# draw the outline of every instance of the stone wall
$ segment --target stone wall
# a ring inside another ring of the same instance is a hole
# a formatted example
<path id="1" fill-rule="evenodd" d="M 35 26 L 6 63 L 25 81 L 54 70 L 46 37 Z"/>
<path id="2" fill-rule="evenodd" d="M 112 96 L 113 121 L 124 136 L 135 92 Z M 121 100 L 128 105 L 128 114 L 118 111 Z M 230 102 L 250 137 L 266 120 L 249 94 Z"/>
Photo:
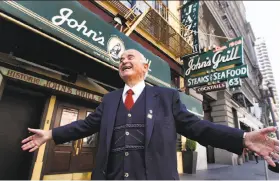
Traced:
<path id="1" fill-rule="evenodd" d="M 231 127 L 235 127 L 234 125 L 234 121 L 233 117 L 232 108 L 235 107 L 232 103 L 231 98 L 231 94 L 227 91 L 219 91 L 217 94 L 217 101 L 211 103 L 212 109 L 211 115 L 214 123 L 225 125 Z M 214 148 L 215 162 L 216 163 L 223 164 L 236 165 L 237 161 L 238 155 L 235 154 L 218 148 Z"/>

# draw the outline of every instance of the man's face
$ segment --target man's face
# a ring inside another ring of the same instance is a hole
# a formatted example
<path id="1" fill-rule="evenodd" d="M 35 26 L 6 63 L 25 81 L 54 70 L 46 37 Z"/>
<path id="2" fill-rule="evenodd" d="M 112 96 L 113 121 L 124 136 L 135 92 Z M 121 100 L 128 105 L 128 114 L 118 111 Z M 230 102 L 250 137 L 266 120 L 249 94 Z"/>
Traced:
<path id="1" fill-rule="evenodd" d="M 125 81 L 140 81 L 144 79 L 145 74 L 148 70 L 148 64 L 144 64 L 141 60 L 141 55 L 138 51 L 134 50 L 126 50 L 122 55 L 120 59 L 119 70 L 119 74 L 121 78 Z"/>

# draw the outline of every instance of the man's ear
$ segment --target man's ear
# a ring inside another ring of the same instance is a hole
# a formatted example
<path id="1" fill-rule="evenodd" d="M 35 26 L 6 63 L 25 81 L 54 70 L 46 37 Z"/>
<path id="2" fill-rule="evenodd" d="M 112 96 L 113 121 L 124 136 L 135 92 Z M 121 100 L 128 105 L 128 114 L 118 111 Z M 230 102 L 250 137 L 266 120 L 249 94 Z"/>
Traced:
<path id="1" fill-rule="evenodd" d="M 149 64 L 144 64 L 144 69 L 148 71 L 149 67 Z"/>

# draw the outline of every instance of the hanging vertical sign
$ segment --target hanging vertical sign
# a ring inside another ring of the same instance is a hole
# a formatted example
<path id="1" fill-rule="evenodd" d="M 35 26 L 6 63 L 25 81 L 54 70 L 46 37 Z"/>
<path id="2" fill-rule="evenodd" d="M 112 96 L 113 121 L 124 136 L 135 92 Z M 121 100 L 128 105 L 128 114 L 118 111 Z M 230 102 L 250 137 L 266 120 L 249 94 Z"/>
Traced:
<path id="1" fill-rule="evenodd" d="M 199 45 L 198 32 L 197 34 L 198 28 L 198 16 L 199 4 L 199 0 L 192 0 L 190 1 L 185 3 L 181 8 L 181 20 L 182 24 L 186 26 L 187 30 L 186 31 L 183 32 L 183 37 L 190 38 L 193 45 L 193 53 L 200 51 L 199 50 Z M 189 30 L 193 31 L 192 32 L 188 31 Z"/>

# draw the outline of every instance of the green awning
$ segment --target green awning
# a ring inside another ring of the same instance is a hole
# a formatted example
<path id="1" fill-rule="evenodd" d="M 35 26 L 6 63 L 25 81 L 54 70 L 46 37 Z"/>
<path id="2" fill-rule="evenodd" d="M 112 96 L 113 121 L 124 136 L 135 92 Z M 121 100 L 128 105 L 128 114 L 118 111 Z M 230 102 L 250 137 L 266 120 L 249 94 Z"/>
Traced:
<path id="1" fill-rule="evenodd" d="M 188 110 L 189 111 L 194 114 L 201 118 L 202 118 L 204 117 L 204 113 L 203 109 L 202 102 L 191 96 L 184 94 L 186 93 L 181 92 L 179 93 L 180 95 L 180 99 L 183 104 L 185 104 L 185 105 Z"/>
<path id="2" fill-rule="evenodd" d="M 156 85 L 170 87 L 171 80 L 170 67 L 166 62 L 146 49 L 141 45 L 125 35 L 108 23 L 76 1 L 0 1 L 0 10 L 35 28 L 76 48 L 113 66 L 118 67 L 120 54 L 126 49 L 135 49 L 141 52 L 148 61 L 150 65 L 149 76 L 147 77 L 147 81 Z"/>

